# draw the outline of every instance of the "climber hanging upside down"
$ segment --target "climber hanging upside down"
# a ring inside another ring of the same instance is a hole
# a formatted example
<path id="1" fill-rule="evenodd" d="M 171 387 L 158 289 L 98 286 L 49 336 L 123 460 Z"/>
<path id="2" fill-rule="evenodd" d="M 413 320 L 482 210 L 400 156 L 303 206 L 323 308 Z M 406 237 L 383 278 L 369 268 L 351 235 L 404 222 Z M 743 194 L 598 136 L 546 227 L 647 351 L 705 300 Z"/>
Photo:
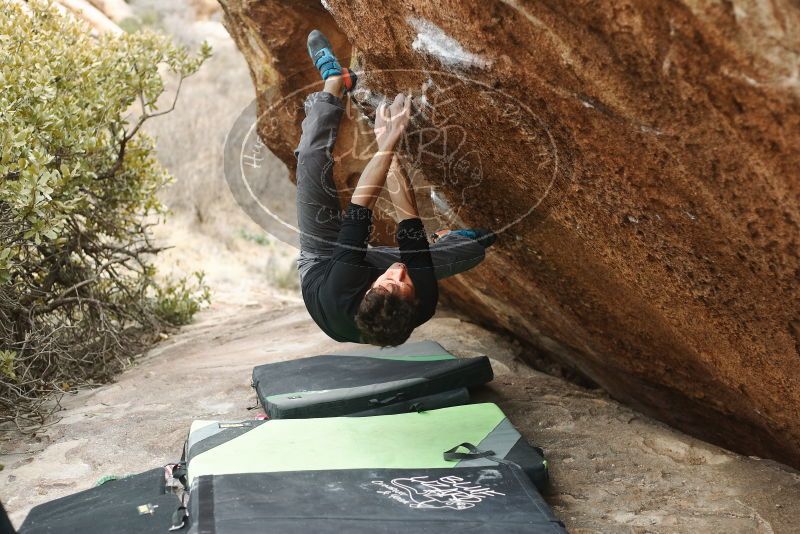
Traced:
<path id="1" fill-rule="evenodd" d="M 471 269 L 483 260 L 486 248 L 495 241 L 494 233 L 482 229 L 439 231 L 433 246 L 429 245 L 417 208 L 411 183 L 394 160 L 394 149 L 409 121 L 412 99 L 399 93 L 391 104 L 381 104 L 376 111 L 374 131 L 378 150 L 363 170 L 344 214 L 340 210 L 337 191 L 332 178 L 332 153 L 343 109 L 343 97 L 355 87 L 356 75 L 340 65 L 329 42 L 321 32 L 313 30 L 308 38 L 308 51 L 324 81 L 324 91 L 310 94 L 305 103 L 306 117 L 302 124 L 302 134 L 297 151 L 297 205 L 301 249 L 298 265 L 303 297 L 310 315 L 325 333 L 337 341 L 367 343 L 383 346 L 395 346 L 405 342 L 413 330 L 433 316 L 438 300 L 438 280 Z M 373 207 L 386 184 L 398 217 L 397 247 L 368 247 Z"/>

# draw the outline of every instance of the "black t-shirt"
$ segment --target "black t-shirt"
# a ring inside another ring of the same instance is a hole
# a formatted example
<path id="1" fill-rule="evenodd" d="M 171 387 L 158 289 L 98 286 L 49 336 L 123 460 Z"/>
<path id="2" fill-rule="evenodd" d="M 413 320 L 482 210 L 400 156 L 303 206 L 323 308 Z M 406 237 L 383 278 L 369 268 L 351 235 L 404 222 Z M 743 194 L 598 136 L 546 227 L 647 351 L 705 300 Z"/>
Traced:
<path id="1" fill-rule="evenodd" d="M 302 289 L 303 298 L 310 315 L 322 330 L 334 340 L 342 342 L 363 342 L 355 322 L 356 312 L 366 292 L 374 282 L 385 270 L 368 263 L 365 258 L 372 220 L 372 210 L 351 203 L 344 214 L 335 249 L 331 257 L 314 265 L 304 277 Z M 407 266 L 415 288 L 416 297 L 419 302 L 416 327 L 433 317 L 438 300 L 438 286 L 423 224 L 419 218 L 402 220 L 397 226 L 397 240 L 402 262 Z"/>

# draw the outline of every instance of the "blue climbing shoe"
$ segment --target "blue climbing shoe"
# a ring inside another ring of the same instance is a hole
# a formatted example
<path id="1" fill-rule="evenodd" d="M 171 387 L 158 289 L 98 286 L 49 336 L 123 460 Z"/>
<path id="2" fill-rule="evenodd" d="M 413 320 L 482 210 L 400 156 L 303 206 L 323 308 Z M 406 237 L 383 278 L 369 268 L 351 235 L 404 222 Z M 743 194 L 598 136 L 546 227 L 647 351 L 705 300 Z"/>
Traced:
<path id="1" fill-rule="evenodd" d="M 333 52 L 331 43 L 321 31 L 315 29 L 310 32 L 307 41 L 307 46 L 308 52 L 315 66 L 319 71 L 323 80 L 327 79 L 331 76 L 342 76 L 346 92 L 350 92 L 355 87 L 357 80 L 356 74 L 349 69 L 341 66 Z"/>
<path id="2" fill-rule="evenodd" d="M 451 233 L 463 236 L 476 241 L 485 248 L 492 246 L 496 240 L 496 234 L 487 229 L 475 228 L 477 229 L 464 229 L 450 230 L 442 236 L 440 233 L 441 231 L 435 233 L 431 236 L 434 242 L 448 233 Z"/>

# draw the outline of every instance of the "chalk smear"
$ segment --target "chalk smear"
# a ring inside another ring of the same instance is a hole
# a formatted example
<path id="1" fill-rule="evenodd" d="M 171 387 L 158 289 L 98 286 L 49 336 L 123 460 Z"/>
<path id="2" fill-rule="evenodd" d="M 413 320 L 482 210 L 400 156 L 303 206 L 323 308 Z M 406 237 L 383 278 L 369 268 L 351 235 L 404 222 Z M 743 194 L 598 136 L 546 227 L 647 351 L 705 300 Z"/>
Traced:
<path id="1" fill-rule="evenodd" d="M 455 39 L 446 34 L 440 27 L 425 19 L 416 17 L 409 17 L 407 21 L 417 33 L 412 43 L 412 48 L 419 52 L 433 56 L 444 66 L 454 68 L 469 68 L 476 67 L 484 69 L 490 66 L 491 62 L 483 57 L 468 51 Z"/>

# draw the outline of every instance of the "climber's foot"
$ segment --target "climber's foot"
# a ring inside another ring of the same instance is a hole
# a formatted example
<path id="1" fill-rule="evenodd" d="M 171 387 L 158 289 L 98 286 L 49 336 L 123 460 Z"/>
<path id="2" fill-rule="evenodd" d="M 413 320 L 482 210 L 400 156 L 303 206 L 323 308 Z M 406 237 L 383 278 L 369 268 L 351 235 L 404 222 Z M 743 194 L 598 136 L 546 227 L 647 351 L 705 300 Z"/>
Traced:
<path id="1" fill-rule="evenodd" d="M 315 66 L 319 71 L 323 80 L 327 81 L 333 77 L 339 77 L 345 91 L 350 91 L 355 87 L 357 80 L 357 76 L 350 69 L 342 67 L 333 52 L 331 44 L 323 33 L 315 29 L 308 34 L 307 45 L 307 50 Z"/>
<path id="2" fill-rule="evenodd" d="M 430 236 L 435 243 L 439 239 L 450 233 L 457 234 L 475 240 L 485 248 L 490 247 L 496 240 L 496 234 L 487 229 L 476 228 L 474 229 L 464 229 L 452 230 L 446 229 L 435 232 Z"/>

